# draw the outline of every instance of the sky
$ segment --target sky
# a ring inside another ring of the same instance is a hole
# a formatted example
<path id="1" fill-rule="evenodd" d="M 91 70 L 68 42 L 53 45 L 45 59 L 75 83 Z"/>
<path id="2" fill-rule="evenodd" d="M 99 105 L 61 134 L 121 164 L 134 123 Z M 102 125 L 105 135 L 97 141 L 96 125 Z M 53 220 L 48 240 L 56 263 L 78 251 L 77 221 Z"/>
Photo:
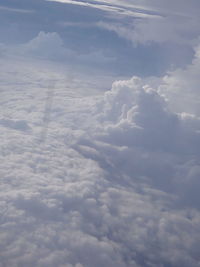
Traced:
<path id="1" fill-rule="evenodd" d="M 196 0 L 86 0 L 0 0 L 0 196 L 0 267 L 178 267 L 200 267 L 200 198 L 199 194 L 200 180 L 200 96 L 199 92 L 200 76 L 200 2 Z"/>

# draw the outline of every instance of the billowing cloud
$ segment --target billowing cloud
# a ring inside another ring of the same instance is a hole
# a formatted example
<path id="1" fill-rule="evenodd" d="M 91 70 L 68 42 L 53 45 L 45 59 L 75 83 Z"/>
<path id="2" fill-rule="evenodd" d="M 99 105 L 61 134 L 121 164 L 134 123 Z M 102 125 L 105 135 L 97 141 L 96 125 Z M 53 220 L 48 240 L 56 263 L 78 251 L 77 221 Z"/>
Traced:
<path id="1" fill-rule="evenodd" d="M 56 67 L 44 69 L 41 65 L 24 65 L 23 61 L 12 74 L 3 63 L 1 72 L 4 79 L 2 84 L 1 113 L 0 125 L 1 131 L 1 192 L 0 196 L 1 210 L 1 249 L 0 255 L 2 266 L 67 266 L 71 267 L 116 266 L 124 267 L 133 266 L 198 266 L 199 262 L 200 218 L 199 207 L 200 201 L 198 192 L 199 184 L 199 133 L 200 121 L 197 112 L 187 113 L 187 107 L 178 112 L 170 106 L 170 98 L 167 100 L 160 86 L 153 87 L 147 84 L 147 80 L 138 77 L 114 82 L 111 89 L 104 93 L 97 94 L 86 88 L 78 82 L 78 77 L 69 77 L 61 75 Z M 41 140 L 40 136 L 46 126 L 43 112 L 49 112 L 49 122 L 45 138 Z M 49 110 L 45 109 L 45 101 L 48 101 L 49 90 L 53 90 L 52 106 Z M 190 71 L 184 71 L 185 80 L 190 77 Z M 197 63 L 195 58 L 193 65 Z"/>

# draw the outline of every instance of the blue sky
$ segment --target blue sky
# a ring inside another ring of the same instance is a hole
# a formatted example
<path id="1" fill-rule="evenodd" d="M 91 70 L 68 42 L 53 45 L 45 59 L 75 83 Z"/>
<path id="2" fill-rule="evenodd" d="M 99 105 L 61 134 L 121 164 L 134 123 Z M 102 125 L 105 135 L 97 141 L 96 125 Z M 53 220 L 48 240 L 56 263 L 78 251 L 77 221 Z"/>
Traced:
<path id="1" fill-rule="evenodd" d="M 7 0 L 0 2 L 0 204 L 0 267 L 168 267 L 198 267 L 200 262 L 200 199 L 199 195 L 200 179 L 200 96 L 199 92 L 200 76 L 200 2 L 196 0 L 58 0 Z"/>

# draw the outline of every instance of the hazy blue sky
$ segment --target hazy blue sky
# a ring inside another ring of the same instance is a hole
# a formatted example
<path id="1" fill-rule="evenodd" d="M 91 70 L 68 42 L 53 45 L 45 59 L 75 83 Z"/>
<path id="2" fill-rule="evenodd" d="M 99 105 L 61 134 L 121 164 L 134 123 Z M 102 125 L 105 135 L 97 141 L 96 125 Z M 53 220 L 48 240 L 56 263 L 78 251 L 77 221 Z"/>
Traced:
<path id="1" fill-rule="evenodd" d="M 200 267 L 200 261 L 200 126 L 200 26 L 200 0 L 59 0 L 55 1 L 35 0 L 0 0 L 0 183 L 0 267 Z"/>

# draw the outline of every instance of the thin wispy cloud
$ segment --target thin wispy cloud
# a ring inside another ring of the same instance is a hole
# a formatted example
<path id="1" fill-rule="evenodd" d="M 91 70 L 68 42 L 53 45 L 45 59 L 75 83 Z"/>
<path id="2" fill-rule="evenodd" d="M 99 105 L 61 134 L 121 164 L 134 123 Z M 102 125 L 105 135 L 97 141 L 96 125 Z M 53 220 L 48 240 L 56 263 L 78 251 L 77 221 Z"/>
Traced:
<path id="1" fill-rule="evenodd" d="M 54 1 L 69 4 L 77 5 L 94 8 L 98 9 L 112 13 L 117 13 L 118 15 L 134 17 L 143 18 L 151 18 L 160 17 L 160 15 L 155 12 L 147 11 L 144 9 L 132 6 L 129 8 L 131 6 L 115 5 L 109 4 L 108 2 L 104 1 L 86 2 L 82 1 L 62 0 L 47 0 L 50 1 Z"/>
<path id="2" fill-rule="evenodd" d="M 0 6 L 0 11 L 14 12 L 21 13 L 32 13 L 35 11 L 33 10 L 24 9 L 16 8 L 12 8 L 5 6 Z"/>

